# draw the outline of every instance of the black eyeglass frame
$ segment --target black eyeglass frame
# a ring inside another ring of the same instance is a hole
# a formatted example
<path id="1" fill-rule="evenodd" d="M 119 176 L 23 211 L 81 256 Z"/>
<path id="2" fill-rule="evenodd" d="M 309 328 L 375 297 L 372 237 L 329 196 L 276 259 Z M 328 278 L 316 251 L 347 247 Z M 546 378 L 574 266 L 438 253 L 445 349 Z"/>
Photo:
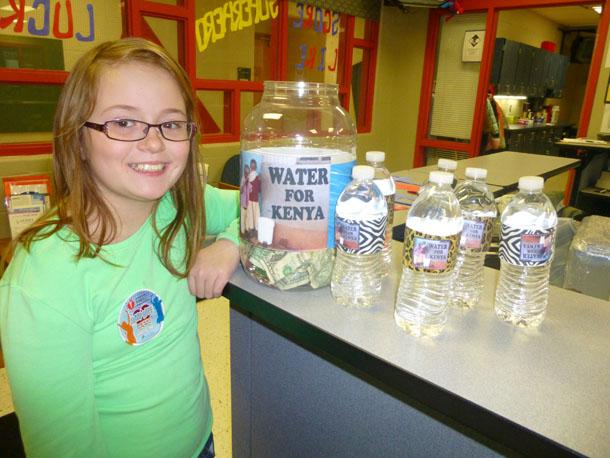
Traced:
<path id="1" fill-rule="evenodd" d="M 107 121 L 102 124 L 86 121 L 82 126 L 102 132 L 110 139 L 118 141 L 128 142 L 132 142 L 144 140 L 148 135 L 150 128 L 157 128 L 163 138 L 168 141 L 177 142 L 187 141 L 191 140 L 197 131 L 197 127 L 195 123 L 191 121 L 165 121 L 157 124 L 153 124 L 138 120 L 130 119 L 119 119 Z M 147 126 L 143 131 L 144 137 L 132 140 L 127 140 L 111 137 L 108 132 L 108 123 L 115 123 L 121 121 L 130 121 L 139 123 Z M 174 140 L 166 137 L 162 125 L 173 122 L 186 123 L 187 128 L 190 128 L 189 137 L 183 140 Z"/>

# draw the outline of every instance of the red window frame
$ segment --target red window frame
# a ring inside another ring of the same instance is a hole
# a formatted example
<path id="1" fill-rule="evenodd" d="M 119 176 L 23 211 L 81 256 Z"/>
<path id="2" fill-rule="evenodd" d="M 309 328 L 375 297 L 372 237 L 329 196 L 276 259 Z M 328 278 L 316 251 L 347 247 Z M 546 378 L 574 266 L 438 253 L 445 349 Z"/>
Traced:
<path id="1" fill-rule="evenodd" d="M 193 91 L 224 91 L 224 132 L 220 133 L 202 134 L 202 143 L 238 142 L 240 138 L 241 120 L 242 116 L 240 104 L 242 92 L 263 92 L 263 83 L 259 81 L 215 80 L 198 78 L 196 74 L 195 9 L 195 0 L 179 0 L 177 6 L 148 0 L 122 0 L 124 36 L 140 36 L 159 43 L 157 37 L 143 18 L 154 17 L 178 22 L 178 59 L 185 69 L 192 83 Z M 349 98 L 352 74 L 351 69 L 353 49 L 360 48 L 364 50 L 363 68 L 362 72 L 365 82 L 360 89 L 360 102 L 357 127 L 359 133 L 371 131 L 379 24 L 371 20 L 365 20 L 365 38 L 354 39 L 354 16 L 347 16 L 345 45 L 340 48 L 340 53 L 344 53 L 343 67 L 339 69 L 339 91 L 341 102 L 345 109 L 349 110 Z M 287 72 L 288 24 L 288 0 L 277 0 L 279 12 L 278 17 L 273 21 L 271 46 L 273 55 L 271 72 L 274 79 L 285 80 Z M 38 84 L 64 85 L 69 73 L 64 71 L 31 70 L 0 68 L 0 83 Z M 44 154 L 52 152 L 52 145 L 49 141 L 31 143 L 0 143 L 0 156 Z"/>

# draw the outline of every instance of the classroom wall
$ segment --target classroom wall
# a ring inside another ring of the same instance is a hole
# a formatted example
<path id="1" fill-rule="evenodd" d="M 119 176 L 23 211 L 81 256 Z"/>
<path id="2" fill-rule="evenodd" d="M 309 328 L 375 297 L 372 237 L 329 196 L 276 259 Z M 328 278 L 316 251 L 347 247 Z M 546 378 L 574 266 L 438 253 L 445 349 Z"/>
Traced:
<path id="1" fill-rule="evenodd" d="M 428 20 L 428 9 L 414 8 L 412 13 L 406 14 L 396 8 L 382 7 L 374 99 L 372 132 L 358 135 L 358 160 L 363 163 L 366 150 L 381 150 L 386 152 L 386 165 L 391 170 L 412 168 L 415 144 L 426 35 Z"/>
<path id="2" fill-rule="evenodd" d="M 561 42 L 561 33 L 558 27 L 558 24 L 532 11 L 516 9 L 514 10 L 506 10 L 499 13 L 497 32 L 496 36 L 527 44 L 539 48 L 542 41 L 551 41 L 556 43 L 558 49 Z"/>

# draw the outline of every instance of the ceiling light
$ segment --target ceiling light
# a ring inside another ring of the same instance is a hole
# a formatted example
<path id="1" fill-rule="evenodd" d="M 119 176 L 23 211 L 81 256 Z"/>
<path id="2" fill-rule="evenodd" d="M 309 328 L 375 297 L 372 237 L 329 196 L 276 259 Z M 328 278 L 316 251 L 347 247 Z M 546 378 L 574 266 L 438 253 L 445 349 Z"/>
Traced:
<path id="1" fill-rule="evenodd" d="M 495 95 L 494 98 L 498 100 L 510 99 L 525 100 L 527 99 L 527 97 L 522 95 L 514 96 L 516 95 Z"/>
<path id="2" fill-rule="evenodd" d="M 23 13 L 28 13 L 36 10 L 33 7 L 29 6 L 25 6 L 23 11 L 25 12 Z M 2 7 L 1 6 L 0 10 L 9 11 L 14 11 L 14 9 L 9 5 L 6 6 Z"/>
<path id="3" fill-rule="evenodd" d="M 601 14 L 602 12 L 602 6 L 600 5 L 596 5 L 598 6 L 592 6 L 592 8 L 596 13 Z"/>

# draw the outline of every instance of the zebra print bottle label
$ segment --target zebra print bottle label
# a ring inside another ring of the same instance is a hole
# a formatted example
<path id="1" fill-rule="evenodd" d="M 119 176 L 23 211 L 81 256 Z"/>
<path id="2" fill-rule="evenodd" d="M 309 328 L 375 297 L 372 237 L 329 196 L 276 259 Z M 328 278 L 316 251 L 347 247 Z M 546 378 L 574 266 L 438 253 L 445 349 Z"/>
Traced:
<path id="1" fill-rule="evenodd" d="M 436 236 L 422 233 L 406 227 L 405 240 L 403 256 L 403 265 L 412 270 L 430 273 L 443 273 L 452 270 L 455 266 L 458 244 L 460 233 L 449 236 Z"/>
<path id="2" fill-rule="evenodd" d="M 385 234 L 387 221 L 387 216 L 372 220 L 358 220 L 348 219 L 337 216 L 335 222 L 335 240 L 337 248 L 349 254 L 373 254 L 381 251 L 384 245 Z"/>
<path id="3" fill-rule="evenodd" d="M 539 266 L 550 262 L 553 253 L 555 234 L 555 227 L 544 230 L 524 230 L 520 228 L 516 228 L 503 224 L 501 231 L 501 238 L 499 248 L 499 255 L 500 259 L 512 265 L 525 266 Z"/>

